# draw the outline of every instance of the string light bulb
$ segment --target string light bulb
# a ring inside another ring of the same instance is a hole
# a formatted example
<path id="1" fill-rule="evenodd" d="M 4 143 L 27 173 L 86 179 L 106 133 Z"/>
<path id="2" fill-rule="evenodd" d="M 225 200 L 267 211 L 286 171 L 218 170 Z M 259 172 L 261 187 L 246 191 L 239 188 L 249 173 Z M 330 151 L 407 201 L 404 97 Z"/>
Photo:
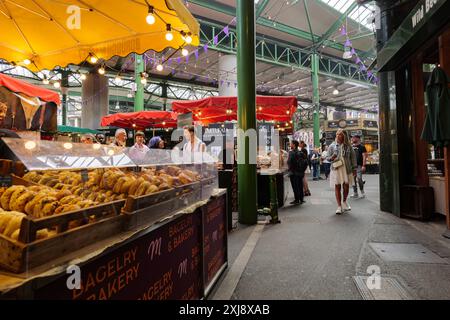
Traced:
<path id="1" fill-rule="evenodd" d="M 141 79 L 140 80 L 141 84 L 146 85 L 147 83 L 147 78 L 148 76 L 146 72 L 142 72 L 140 75 Z"/>
<path id="2" fill-rule="evenodd" d="M 189 55 L 189 51 L 187 49 L 183 48 L 182 51 L 182 55 L 186 57 L 187 56 Z"/>
<path id="3" fill-rule="evenodd" d="M 89 62 L 92 64 L 94 64 L 98 62 L 98 58 L 94 55 L 91 53 L 89 56 Z"/>
<path id="4" fill-rule="evenodd" d="M 60 82 L 58 81 L 57 81 L 53 83 L 53 86 L 56 88 L 60 88 L 61 86 Z"/>
<path id="5" fill-rule="evenodd" d="M 45 75 L 42 81 L 44 85 L 48 85 L 49 83 L 49 81 Z"/>
<path id="6" fill-rule="evenodd" d="M 27 59 L 23 60 L 23 63 L 26 65 L 30 65 L 31 64 L 31 60 L 30 59 Z"/>
<path id="7" fill-rule="evenodd" d="M 162 72 L 164 68 L 162 64 L 158 64 L 156 68 L 158 72 Z"/>
<path id="8" fill-rule="evenodd" d="M 86 80 L 87 77 L 86 74 L 82 73 L 80 76 L 80 78 L 82 81 Z"/>
<path id="9" fill-rule="evenodd" d="M 155 24 L 156 20 L 154 14 L 153 16 L 154 11 L 154 7 L 153 6 L 149 6 L 147 18 L 146 16 L 146 20 L 147 24 L 151 25 Z"/>
<path id="10" fill-rule="evenodd" d="M 106 72 L 105 68 L 103 66 L 99 68 L 98 71 L 99 74 L 104 75 Z"/>
<path id="11" fill-rule="evenodd" d="M 120 75 L 117 75 L 115 78 L 115 82 L 121 82 L 122 79 L 121 79 Z"/>
<path id="12" fill-rule="evenodd" d="M 188 33 L 189 34 L 185 37 L 185 41 L 187 44 L 191 44 L 193 40 L 191 35 Z"/>
<path id="13" fill-rule="evenodd" d="M 167 32 L 165 36 L 166 40 L 170 42 L 171 41 L 172 41 L 174 37 L 172 31 L 172 29 L 170 24 L 167 24 L 166 27 Z"/>

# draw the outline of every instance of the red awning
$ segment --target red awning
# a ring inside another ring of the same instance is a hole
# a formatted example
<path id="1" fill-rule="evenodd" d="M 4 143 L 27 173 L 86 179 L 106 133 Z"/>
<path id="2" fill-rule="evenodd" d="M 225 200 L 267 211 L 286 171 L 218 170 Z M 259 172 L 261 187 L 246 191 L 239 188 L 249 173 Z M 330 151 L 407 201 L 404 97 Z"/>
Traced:
<path id="1" fill-rule="evenodd" d="M 61 103 L 59 94 L 56 92 L 34 85 L 28 83 L 0 73 L 0 86 L 6 87 L 11 91 L 17 93 L 22 93 L 30 97 L 37 97 L 41 100 L 48 102 L 53 102 L 60 106 L 60 102 Z"/>
<path id="2" fill-rule="evenodd" d="M 227 121 L 237 120 L 237 97 L 211 97 L 194 101 L 174 101 L 172 104 L 172 110 L 177 113 L 181 114 L 191 112 L 195 121 L 199 121 L 206 125 L 211 123 L 215 123 Z M 257 120 L 284 122 L 289 122 L 297 108 L 297 98 L 289 96 L 256 96 Z"/>
<path id="3" fill-rule="evenodd" d="M 177 127 L 177 123 L 176 116 L 172 112 L 166 111 L 141 111 L 143 112 L 123 113 L 118 113 L 109 115 L 102 118 L 100 125 L 105 127 L 110 126 L 131 129 L 160 128 L 173 128 Z"/>

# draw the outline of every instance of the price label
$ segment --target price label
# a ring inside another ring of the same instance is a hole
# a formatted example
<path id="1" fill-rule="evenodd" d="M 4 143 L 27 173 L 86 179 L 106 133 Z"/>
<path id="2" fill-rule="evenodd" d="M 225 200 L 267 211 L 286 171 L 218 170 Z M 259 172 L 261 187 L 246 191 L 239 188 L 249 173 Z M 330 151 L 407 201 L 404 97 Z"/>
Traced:
<path id="1" fill-rule="evenodd" d="M 5 175 L 7 176 L 0 176 L 0 187 L 8 187 L 12 185 L 12 177 L 9 175 Z"/>

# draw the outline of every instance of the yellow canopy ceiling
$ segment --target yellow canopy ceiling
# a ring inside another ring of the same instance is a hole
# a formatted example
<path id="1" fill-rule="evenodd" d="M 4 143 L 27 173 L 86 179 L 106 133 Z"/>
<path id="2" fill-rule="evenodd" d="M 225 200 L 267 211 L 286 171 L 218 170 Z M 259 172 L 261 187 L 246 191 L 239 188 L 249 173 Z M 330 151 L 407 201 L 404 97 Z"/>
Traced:
<path id="1" fill-rule="evenodd" d="M 70 64 L 78 64 L 84 61 L 92 53 L 100 59 L 108 59 L 114 56 L 126 56 L 131 52 L 142 53 L 148 50 L 161 51 L 168 47 L 177 49 L 187 44 L 182 37 L 181 32 L 192 33 L 192 46 L 199 46 L 199 24 L 180 0 L 0 0 L 0 58 L 26 67 L 32 70 L 52 69 L 57 66 L 64 67 Z M 154 14 L 156 21 L 152 26 L 145 21 L 149 11 L 147 3 L 154 8 Z M 171 26 L 174 37 L 170 42 L 166 40 L 167 24 Z M 28 65 L 23 62 L 27 59 L 33 62 Z"/>

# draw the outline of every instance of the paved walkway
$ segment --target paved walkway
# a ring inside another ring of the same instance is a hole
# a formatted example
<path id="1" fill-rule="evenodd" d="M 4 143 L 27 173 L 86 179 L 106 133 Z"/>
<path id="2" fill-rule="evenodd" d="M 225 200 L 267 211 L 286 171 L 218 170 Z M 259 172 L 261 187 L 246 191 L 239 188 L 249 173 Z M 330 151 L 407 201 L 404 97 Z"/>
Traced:
<path id="1" fill-rule="evenodd" d="M 229 234 L 229 268 L 209 299 L 400 299 L 450 299 L 450 241 L 441 236 L 445 229 L 445 224 L 442 218 L 430 223 L 406 220 L 379 211 L 378 176 L 366 176 L 366 188 L 367 198 L 349 201 L 353 209 L 351 213 L 340 216 L 335 215 L 336 206 L 333 192 L 326 181 L 310 182 L 312 197 L 306 197 L 307 203 L 301 206 L 283 208 L 279 213 L 282 223 L 275 225 L 239 226 Z M 292 202 L 292 192 L 290 188 L 287 203 Z M 368 279 L 368 269 L 376 274 Z"/>

